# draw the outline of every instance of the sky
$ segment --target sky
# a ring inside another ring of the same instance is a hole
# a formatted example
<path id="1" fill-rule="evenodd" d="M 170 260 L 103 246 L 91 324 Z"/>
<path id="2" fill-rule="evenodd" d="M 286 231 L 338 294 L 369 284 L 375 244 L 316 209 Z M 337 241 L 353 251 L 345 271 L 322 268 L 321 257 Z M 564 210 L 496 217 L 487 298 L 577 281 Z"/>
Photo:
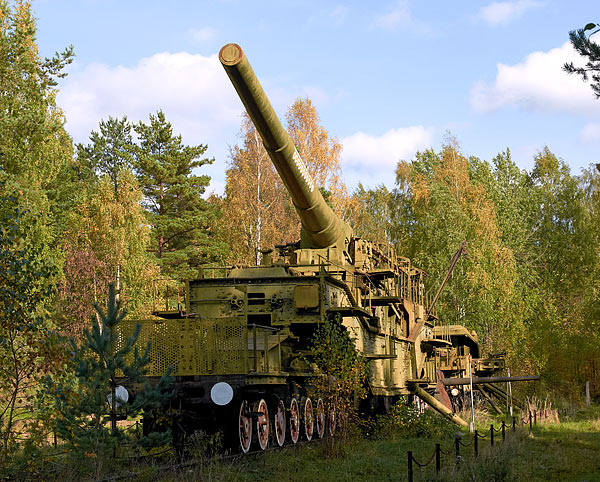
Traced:
<path id="1" fill-rule="evenodd" d="M 231 41 L 241 45 L 280 118 L 298 97 L 309 97 L 319 113 L 323 127 L 342 144 L 342 177 L 352 191 L 359 183 L 370 189 L 382 184 L 394 188 L 396 162 L 413 160 L 416 152 L 432 148 L 438 152 L 451 135 L 456 138 L 464 155 L 489 160 L 509 148 L 513 159 L 522 169 L 532 169 L 535 155 L 546 146 L 569 165 L 574 174 L 598 161 L 600 145 L 600 99 L 596 99 L 589 85 L 561 69 L 566 60 L 584 64 L 568 43 L 568 32 L 599 20 L 597 4 L 590 1 L 531 0 L 491 1 L 428 1 L 226 0 L 200 1 L 184 0 L 34 0 L 33 9 L 38 22 L 38 42 L 41 54 L 48 57 L 72 44 L 77 56 L 58 86 L 57 104 L 65 111 L 67 130 L 76 142 L 88 143 L 90 132 L 110 116 L 148 123 L 149 115 L 161 109 L 186 145 L 208 144 L 206 155 L 215 161 L 197 172 L 211 176 L 210 192 L 223 193 L 231 146 L 241 143 L 240 127 L 243 107 L 217 58 L 220 48 Z"/>

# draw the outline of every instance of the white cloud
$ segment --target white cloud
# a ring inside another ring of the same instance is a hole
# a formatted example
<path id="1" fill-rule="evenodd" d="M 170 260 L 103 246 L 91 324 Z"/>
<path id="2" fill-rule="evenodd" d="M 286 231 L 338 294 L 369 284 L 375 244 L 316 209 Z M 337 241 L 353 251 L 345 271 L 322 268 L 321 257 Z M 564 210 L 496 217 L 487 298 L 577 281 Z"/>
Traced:
<path id="1" fill-rule="evenodd" d="M 430 127 L 412 126 L 404 128 L 393 129 L 380 136 L 374 136 L 360 132 L 341 140 L 343 146 L 342 157 L 342 162 L 345 168 L 366 170 L 395 168 L 398 161 L 411 159 L 418 150 L 423 150 L 431 147 L 435 130 Z"/>
<path id="2" fill-rule="evenodd" d="M 344 6 L 338 5 L 332 10 L 331 10 L 329 14 L 331 18 L 336 24 L 340 24 L 343 23 L 346 18 L 348 14 L 348 8 Z"/>
<path id="3" fill-rule="evenodd" d="M 506 24 L 520 17 L 528 10 L 542 5 L 542 3 L 534 0 L 515 0 L 517 1 L 494 2 L 481 8 L 478 13 L 477 17 L 482 19 L 489 24 L 493 26 L 502 24 Z"/>
<path id="4" fill-rule="evenodd" d="M 534 165 L 534 156 L 535 156 L 544 149 L 545 145 L 533 144 L 525 144 L 521 145 L 517 145 L 510 148 L 512 160 L 516 162 L 519 167 L 528 170 L 533 169 Z"/>
<path id="5" fill-rule="evenodd" d="M 328 104 L 329 100 L 328 94 L 319 86 L 314 85 L 312 86 L 305 86 L 301 88 L 302 92 L 301 96 L 305 96 L 309 98 L 313 104 L 320 107 L 324 107 Z"/>
<path id="6" fill-rule="evenodd" d="M 196 29 L 190 29 L 189 33 L 194 40 L 199 42 L 203 42 L 212 38 L 217 34 L 214 29 L 207 27 Z"/>
<path id="7" fill-rule="evenodd" d="M 513 65 L 497 64 L 497 74 L 494 83 L 476 82 L 471 90 L 471 103 L 474 109 L 481 112 L 488 112 L 509 106 L 517 106 L 527 110 L 552 111 L 565 111 L 593 116 L 598 116 L 597 103 L 589 86 L 578 77 L 568 74 L 562 70 L 563 63 L 572 61 L 581 64 L 582 60 L 567 41 L 563 46 L 544 52 L 534 52 L 528 55 L 523 62 Z"/>
<path id="8" fill-rule="evenodd" d="M 412 22 L 412 18 L 409 6 L 407 0 L 398 0 L 393 4 L 391 5 L 385 13 L 377 15 L 373 20 L 371 24 L 371 28 L 380 28 L 386 30 L 393 30 L 398 26 L 402 24 L 407 24 Z"/>
<path id="9" fill-rule="evenodd" d="M 203 196 L 206 199 L 212 195 L 224 196 L 225 190 L 225 183 L 219 180 L 211 178 L 210 184 L 206 190 Z"/>
<path id="10" fill-rule="evenodd" d="M 590 123 L 584 127 L 580 133 L 580 138 L 581 142 L 588 144 L 596 144 L 600 143 L 600 124 L 596 123 Z"/>
<path id="11" fill-rule="evenodd" d="M 118 117 L 125 115 L 132 121 L 142 120 L 147 121 L 149 114 L 162 109 L 174 127 L 174 131 L 183 135 L 185 144 L 210 143 L 220 138 L 220 130 L 233 128 L 239 124 L 239 115 L 243 108 L 215 54 L 209 57 L 184 53 L 160 53 L 141 59 L 135 67 L 111 66 L 100 64 L 91 64 L 71 74 L 61 83 L 58 104 L 64 109 L 67 120 L 67 129 L 77 142 L 86 141 L 92 128 L 97 130 L 99 121 L 109 116 Z"/>
<path id="12" fill-rule="evenodd" d="M 159 53 L 140 60 L 134 67 L 112 66 L 96 63 L 81 67 L 75 64 L 68 77 L 61 82 L 57 103 L 64 110 L 67 121 L 66 128 L 76 142 L 88 143 L 91 130 L 97 130 L 100 121 L 110 116 L 120 118 L 126 115 L 130 121 L 148 122 L 150 114 L 162 108 L 167 119 L 173 126 L 174 133 L 182 136 L 185 145 L 208 144 L 207 157 L 214 157 L 216 162 L 201 168 L 202 173 L 211 176 L 211 184 L 205 195 L 215 192 L 222 195 L 224 189 L 225 173 L 229 150 L 228 146 L 240 141 L 238 135 L 244 108 L 216 55 L 206 56 L 184 53 Z M 298 96 L 309 95 L 313 101 L 326 102 L 328 96 L 317 86 L 298 87 L 295 91 L 285 90 L 272 85 L 268 89 L 273 104 L 277 110 L 283 112 Z"/>

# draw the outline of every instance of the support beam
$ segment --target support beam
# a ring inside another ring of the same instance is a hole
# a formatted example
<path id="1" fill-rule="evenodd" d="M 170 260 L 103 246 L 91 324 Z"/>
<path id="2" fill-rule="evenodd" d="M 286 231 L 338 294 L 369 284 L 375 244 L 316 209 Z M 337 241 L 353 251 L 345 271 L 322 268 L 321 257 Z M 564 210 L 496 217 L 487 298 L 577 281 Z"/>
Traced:
<path id="1" fill-rule="evenodd" d="M 496 386 L 495 386 L 491 384 L 485 384 L 484 386 L 494 394 L 501 399 L 502 399 L 506 400 L 507 396 L 506 392 Z M 513 405 L 517 407 L 518 408 L 523 409 L 523 404 L 519 402 L 514 398 L 513 399 Z"/>
<path id="2" fill-rule="evenodd" d="M 420 398 L 439 413 L 443 416 L 455 423 L 468 429 L 469 424 L 457 415 L 447 408 L 444 404 L 440 402 L 427 392 L 416 385 L 410 385 L 409 388 L 411 392 Z"/>
<path id="3" fill-rule="evenodd" d="M 494 410 L 497 414 L 502 415 L 503 415 L 503 412 L 499 409 L 497 405 L 493 400 L 486 392 L 484 387 L 477 387 L 479 391 Z"/>
<path id="4" fill-rule="evenodd" d="M 538 376 L 513 376 L 509 377 L 505 376 L 503 377 L 473 377 L 473 384 L 486 384 L 507 382 L 528 381 L 536 381 L 541 378 Z M 448 386 L 463 385 L 470 385 L 470 378 L 446 378 L 443 383 Z"/>

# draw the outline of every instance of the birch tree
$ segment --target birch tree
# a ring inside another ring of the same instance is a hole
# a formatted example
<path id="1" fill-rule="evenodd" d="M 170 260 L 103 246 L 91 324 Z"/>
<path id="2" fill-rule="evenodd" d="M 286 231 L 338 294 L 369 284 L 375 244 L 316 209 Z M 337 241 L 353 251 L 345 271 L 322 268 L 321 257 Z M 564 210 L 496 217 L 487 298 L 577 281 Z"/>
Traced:
<path id="1" fill-rule="evenodd" d="M 227 172 L 226 193 L 223 203 L 225 232 L 232 250 L 230 261 L 234 263 L 250 264 L 259 263 L 261 250 L 279 244 L 297 241 L 300 237 L 300 221 L 287 191 L 263 146 L 259 135 L 248 116 L 244 114 L 241 129 L 242 145 L 233 147 L 230 151 L 230 164 Z M 320 120 L 313 103 L 307 98 L 296 100 L 286 114 L 288 132 L 316 184 L 337 213 L 343 218 L 348 209 L 348 198 L 346 189 L 341 179 L 341 166 L 340 162 L 341 144 L 335 139 L 330 137 L 326 129 L 320 125 Z"/>

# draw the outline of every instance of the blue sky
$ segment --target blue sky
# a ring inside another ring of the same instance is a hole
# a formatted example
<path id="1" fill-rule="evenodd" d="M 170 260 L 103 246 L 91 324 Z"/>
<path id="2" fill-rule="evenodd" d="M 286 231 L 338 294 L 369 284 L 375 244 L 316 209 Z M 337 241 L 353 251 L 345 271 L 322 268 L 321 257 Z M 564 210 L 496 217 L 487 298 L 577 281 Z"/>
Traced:
<path id="1" fill-rule="evenodd" d="M 186 144 L 208 144 L 208 156 L 216 158 L 213 165 L 201 170 L 212 177 L 212 189 L 222 193 L 230 146 L 240 142 L 239 131 L 242 106 L 216 57 L 221 46 L 232 41 L 241 45 L 281 118 L 296 98 L 307 95 L 315 104 L 325 128 L 343 144 L 342 162 L 344 179 L 351 189 L 359 182 L 370 188 L 382 183 L 392 188 L 397 160 L 412 160 L 416 151 L 441 147 L 448 130 L 457 138 L 464 154 L 489 160 L 508 147 L 519 167 L 530 169 L 536 152 L 547 146 L 577 173 L 600 157 L 600 100 L 595 99 L 589 85 L 561 70 L 566 60 L 578 60 L 568 43 L 568 31 L 599 20 L 597 4 L 590 1 L 520 0 L 494 2 L 401 1 L 278 1 L 38 0 L 32 5 L 38 21 L 38 41 L 42 55 L 48 56 L 73 44 L 77 58 L 59 85 L 58 103 L 66 113 L 67 129 L 76 142 L 85 142 L 102 118 L 127 116 L 130 120 L 147 120 L 149 114 L 162 109 Z"/>

